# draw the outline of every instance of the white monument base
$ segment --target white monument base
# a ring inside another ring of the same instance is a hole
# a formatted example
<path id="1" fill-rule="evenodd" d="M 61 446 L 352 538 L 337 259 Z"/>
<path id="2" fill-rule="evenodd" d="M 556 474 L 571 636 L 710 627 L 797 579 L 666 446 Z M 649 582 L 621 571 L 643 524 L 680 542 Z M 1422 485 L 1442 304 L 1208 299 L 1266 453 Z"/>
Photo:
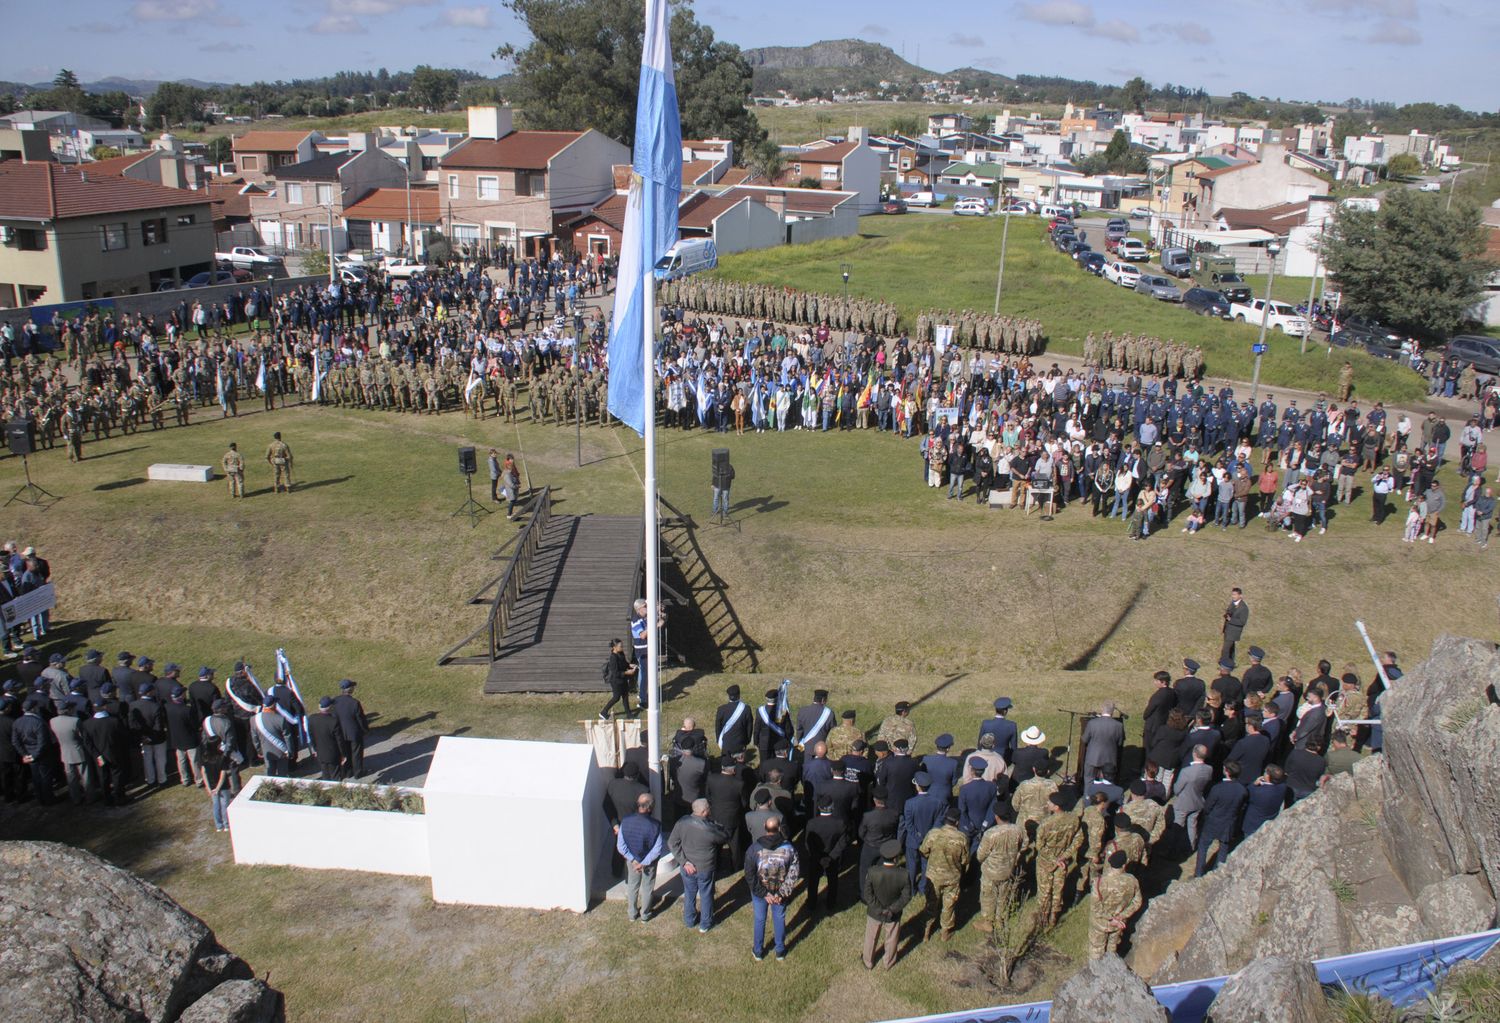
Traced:
<path id="1" fill-rule="evenodd" d="M 204 465 L 165 463 L 155 463 L 148 467 L 147 480 L 162 481 L 197 482 L 202 483 L 211 482 L 214 477 L 212 467 Z"/>
<path id="2" fill-rule="evenodd" d="M 592 745 L 486 739 L 446 736 L 439 739 L 424 786 L 434 902 L 583 911 L 609 882 L 609 851 L 614 839 L 603 810 L 604 791 L 612 771 L 598 765 Z"/>
<path id="3" fill-rule="evenodd" d="M 251 865 L 276 865 L 320 869 L 341 869 L 400 875 L 427 876 L 430 872 L 427 827 L 424 815 L 385 811 L 357 810 L 277 803 L 253 799 L 257 790 L 271 779 L 259 774 L 249 780 L 229 806 L 230 835 L 236 863 Z M 335 786 L 341 783 L 309 779 L 289 779 L 294 784 L 309 786 Z"/>

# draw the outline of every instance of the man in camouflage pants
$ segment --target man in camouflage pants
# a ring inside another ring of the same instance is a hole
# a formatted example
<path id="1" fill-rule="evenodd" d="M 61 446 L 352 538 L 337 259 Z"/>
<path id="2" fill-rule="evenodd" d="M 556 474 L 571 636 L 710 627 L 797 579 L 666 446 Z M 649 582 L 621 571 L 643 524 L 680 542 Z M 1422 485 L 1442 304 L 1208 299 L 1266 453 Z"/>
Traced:
<path id="1" fill-rule="evenodd" d="M 927 880 L 931 888 L 928 904 L 931 915 L 924 932 L 924 938 L 930 936 L 935 924 L 940 926 L 942 941 L 949 941 L 955 926 L 955 910 L 963 874 L 969 863 L 969 841 L 958 827 L 961 812 L 955 807 L 950 807 L 946 813 L 944 826 L 931 830 L 918 849 L 927 862 Z"/>
<path id="2" fill-rule="evenodd" d="M 1075 858 L 1082 847 L 1084 837 L 1079 815 L 1064 810 L 1059 796 L 1055 795 L 1049 799 L 1046 815 L 1038 826 L 1035 842 L 1036 852 L 1035 870 L 1038 920 L 1045 929 L 1054 926 L 1061 914 L 1063 903 L 1063 892 Z"/>

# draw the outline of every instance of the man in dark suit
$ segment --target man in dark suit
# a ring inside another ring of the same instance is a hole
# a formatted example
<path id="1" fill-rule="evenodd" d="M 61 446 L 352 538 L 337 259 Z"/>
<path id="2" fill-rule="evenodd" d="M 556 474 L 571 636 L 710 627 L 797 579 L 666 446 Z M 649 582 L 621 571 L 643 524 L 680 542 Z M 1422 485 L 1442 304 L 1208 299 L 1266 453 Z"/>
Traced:
<path id="1" fill-rule="evenodd" d="M 1232 746 L 1227 758 L 1240 764 L 1242 777 L 1257 779 L 1262 774 L 1265 765 L 1270 759 L 1271 743 L 1262 730 L 1262 721 L 1260 717 L 1248 714 L 1245 719 L 1245 735 Z"/>
<path id="2" fill-rule="evenodd" d="M 995 821 L 995 804 L 998 791 L 996 784 L 982 779 L 987 764 L 981 757 L 970 758 L 966 779 L 959 789 L 957 803 L 961 815 L 958 827 L 970 840 L 971 848 L 976 847 L 979 838 Z"/>
<path id="3" fill-rule="evenodd" d="M 756 710 L 753 727 L 754 741 L 761 763 L 772 758 L 776 746 L 790 741 L 791 723 L 788 714 L 778 714 L 779 690 L 774 689 L 766 691 L 764 704 Z"/>
<path id="4" fill-rule="evenodd" d="M 93 716 L 81 722 L 78 731 L 86 752 L 93 760 L 98 771 L 99 790 L 108 806 L 123 805 L 128 802 L 127 787 L 131 762 L 130 736 L 122 721 L 109 711 L 107 704 L 102 700 L 95 703 Z"/>
<path id="5" fill-rule="evenodd" d="M 1263 650 L 1256 646 L 1251 646 L 1248 651 L 1250 666 L 1245 670 L 1242 680 L 1245 693 L 1265 694 L 1271 690 L 1273 683 L 1273 676 L 1269 669 L 1262 664 L 1265 654 Z"/>
<path id="6" fill-rule="evenodd" d="M 1316 687 L 1309 687 L 1306 697 L 1306 706 L 1301 714 L 1291 735 L 1291 744 L 1294 749 L 1306 749 L 1310 743 L 1316 742 L 1323 747 L 1328 726 L 1328 718 L 1322 690 Z"/>
<path id="7" fill-rule="evenodd" d="M 1248 606 L 1243 599 L 1242 591 L 1237 586 L 1231 589 L 1231 601 L 1223 615 L 1223 642 L 1221 647 L 1220 660 L 1233 662 L 1236 643 L 1240 640 L 1244 629 L 1248 623 L 1249 611 Z"/>
<path id="8" fill-rule="evenodd" d="M 339 780 L 342 776 L 344 740 L 339 721 L 332 711 L 334 700 L 326 695 L 320 698 L 318 711 L 309 717 L 308 723 L 313 753 L 320 769 L 320 777 L 325 780 Z"/>
<path id="9" fill-rule="evenodd" d="M 744 785 L 737 772 L 737 767 L 733 760 L 726 757 L 722 759 L 719 772 L 707 777 L 706 796 L 709 802 L 711 818 L 720 825 L 729 836 L 731 863 L 741 863 L 748 844 L 744 829 L 744 814 L 746 810 L 746 796 Z"/>
<path id="10" fill-rule="evenodd" d="M 811 816 L 818 789 L 833 779 L 835 772 L 835 765 L 826 757 L 826 743 L 820 741 L 806 750 L 811 756 L 803 762 L 802 773 L 804 804 Z"/>
<path id="11" fill-rule="evenodd" d="M 132 673 L 133 654 L 128 651 L 121 651 L 117 657 L 117 665 L 110 671 L 111 679 L 120 694 L 133 694 L 134 690 L 128 688 Z"/>
<path id="12" fill-rule="evenodd" d="M 80 668 L 78 677 L 85 682 L 87 689 L 87 695 L 91 705 L 99 699 L 101 685 L 110 679 L 109 671 L 102 667 L 102 652 L 90 648 L 85 654 L 83 664 Z"/>
<path id="13" fill-rule="evenodd" d="M 201 719 L 193 705 L 187 701 L 187 693 L 179 683 L 173 687 L 163 708 L 165 718 L 167 741 L 180 782 L 184 786 L 196 785 L 198 778 L 197 764 Z"/>
<path id="14" fill-rule="evenodd" d="M 635 762 L 625 762 L 621 768 L 620 775 L 610 780 L 606 786 L 604 808 L 611 825 L 617 827 L 622 818 L 635 811 L 638 799 L 641 794 L 649 794 L 649 789 L 642 779 L 640 767 Z M 331 714 L 326 715 L 336 724 L 338 719 Z"/>
<path id="15" fill-rule="evenodd" d="M 837 719 L 836 713 L 826 704 L 829 696 L 827 689 L 814 690 L 812 703 L 800 709 L 796 715 L 795 746 L 799 759 L 807 756 L 818 743 L 826 740 Z"/>
<path id="16" fill-rule="evenodd" d="M 343 778 L 361 778 L 365 772 L 363 758 L 369 726 L 368 719 L 361 703 L 354 695 L 355 681 L 344 679 L 339 682 L 340 695 L 332 700 L 332 710 L 339 723 L 343 753 L 344 769 Z"/>
<path id="17" fill-rule="evenodd" d="M 677 760 L 676 775 L 676 791 L 682 806 L 690 808 L 695 799 L 706 798 L 707 763 L 699 748 L 690 737 L 678 740 L 688 744 L 680 747 L 680 755 Z"/>
<path id="18" fill-rule="evenodd" d="M 925 864 L 918 848 L 928 832 L 942 824 L 948 803 L 943 793 L 931 790 L 933 779 L 924 771 L 916 774 L 913 781 L 917 793 L 907 800 L 902 812 L 900 836 L 905 846 L 908 872 L 914 890 L 919 890 L 925 882 Z"/>
<path id="19" fill-rule="evenodd" d="M 1199 663 L 1191 658 L 1185 658 L 1182 665 L 1188 674 L 1176 680 L 1173 687 L 1177 698 L 1177 707 L 1191 718 L 1203 706 L 1206 696 L 1206 687 L 1202 679 L 1198 678 Z"/>
<path id="20" fill-rule="evenodd" d="M 1205 871 L 1209 848 L 1216 840 L 1219 846 L 1216 863 L 1221 864 L 1227 861 L 1235 831 L 1248 796 L 1246 789 L 1239 781 L 1239 765 L 1231 761 L 1224 765 L 1223 779 L 1210 789 L 1202 812 L 1196 866 L 1194 877 L 1201 877 Z"/>
<path id="21" fill-rule="evenodd" d="M 728 700 L 716 709 L 714 732 L 722 755 L 728 757 L 744 749 L 751 742 L 753 716 L 748 706 L 740 699 L 740 686 L 731 684 L 726 691 Z"/>
<path id="22" fill-rule="evenodd" d="M 915 794 L 913 779 L 922 766 L 909 753 L 907 740 L 899 738 L 893 741 L 891 755 L 883 759 L 876 766 L 875 784 L 884 786 L 888 794 L 887 805 L 899 817 L 907 800 Z"/>
<path id="23" fill-rule="evenodd" d="M 1052 763 L 1050 753 L 1046 747 L 1047 735 L 1038 727 L 1032 724 L 1021 735 L 1021 746 L 1015 752 L 1010 762 L 1013 769 L 1011 773 L 1014 784 L 1018 785 L 1036 775 L 1039 768 L 1050 770 Z"/>
<path id="24" fill-rule="evenodd" d="M 864 813 L 857 828 L 860 850 L 858 873 L 858 887 L 863 892 L 866 873 L 879 857 L 879 849 L 888 841 L 895 840 L 899 835 L 901 820 L 899 814 L 887 805 L 887 791 L 878 784 L 872 791 L 872 808 Z"/>
<path id="25" fill-rule="evenodd" d="M 156 698 L 160 703 L 160 694 L 157 688 L 158 679 L 154 673 L 154 661 L 150 656 L 143 655 L 136 659 L 136 668 L 129 673 L 130 692 L 140 694 L 143 686 L 149 685 L 153 690 L 157 690 Z"/>
<path id="26" fill-rule="evenodd" d="M 1171 685 L 1171 676 L 1165 671 L 1156 671 L 1153 676 L 1155 687 L 1143 713 L 1143 749 L 1150 750 L 1157 729 L 1165 725 L 1168 715 L 1177 705 L 1177 697 Z M 1172 765 L 1162 765 L 1168 767 Z"/>
<path id="27" fill-rule="evenodd" d="M 836 910 L 838 881 L 844 853 L 848 843 L 848 832 L 844 821 L 835 816 L 833 799 L 825 794 L 817 798 L 816 813 L 804 831 L 801 864 L 807 875 L 807 896 L 809 908 L 818 909 L 818 889 L 820 880 L 826 876 L 828 882 L 824 905 L 829 912 Z"/>
<path id="28" fill-rule="evenodd" d="M 961 764 L 960 760 L 948 754 L 954 743 L 954 737 L 948 733 L 943 733 L 935 738 L 936 752 L 924 756 L 920 762 L 920 770 L 928 774 L 930 782 L 927 790 L 947 804 L 952 800 L 954 786 L 957 780 Z"/>
<path id="29" fill-rule="evenodd" d="M 1222 705 L 1227 706 L 1233 704 L 1237 705 L 1241 700 L 1243 693 L 1243 686 L 1240 680 L 1232 674 L 1234 666 L 1233 661 L 1225 659 L 1218 663 L 1218 674 L 1210 684 L 1210 688 L 1222 697 Z"/>
<path id="30" fill-rule="evenodd" d="M 1085 777 L 1093 777 L 1097 770 L 1103 770 L 1106 778 L 1112 780 L 1117 774 L 1125 737 L 1124 727 L 1115 715 L 1116 709 L 1113 701 L 1105 701 L 1100 707 L 1099 712 L 1088 719 L 1081 729 L 1081 741 L 1083 748 L 1083 771 Z"/>
<path id="31" fill-rule="evenodd" d="M 201 719 L 205 719 L 211 716 L 214 703 L 221 698 L 221 693 L 213 680 L 214 668 L 202 666 L 196 680 L 188 686 L 189 700 Z"/>
<path id="32" fill-rule="evenodd" d="M 1191 760 L 1193 746 L 1202 745 L 1208 749 L 1210 763 L 1217 763 L 1221 753 L 1222 736 L 1220 732 L 1213 724 L 1213 715 L 1211 710 L 1206 707 L 1198 712 L 1195 725 L 1189 732 L 1184 747 L 1184 755 L 1180 766 L 1186 766 Z"/>
<path id="33" fill-rule="evenodd" d="M 833 778 L 818 787 L 817 792 L 818 797 L 826 795 L 832 800 L 834 816 L 844 822 L 846 833 L 853 837 L 860 814 L 861 797 L 860 774 L 855 768 L 848 768 L 840 775 L 836 774 Z"/>
<path id="34" fill-rule="evenodd" d="M 791 746 L 784 742 L 778 744 L 774 751 L 774 755 L 768 758 L 762 758 L 757 771 L 759 778 L 763 781 L 768 781 L 771 770 L 779 770 L 781 774 L 781 787 L 793 792 L 800 778 L 799 764 L 791 759 Z"/>
<path id="35" fill-rule="evenodd" d="M 1001 696 L 994 701 L 995 716 L 981 724 L 976 747 L 986 733 L 996 735 L 995 749 L 1008 763 L 1012 762 L 1017 746 L 1018 729 L 1015 723 L 1010 721 L 1007 716 L 1014 703 L 1010 698 Z"/>

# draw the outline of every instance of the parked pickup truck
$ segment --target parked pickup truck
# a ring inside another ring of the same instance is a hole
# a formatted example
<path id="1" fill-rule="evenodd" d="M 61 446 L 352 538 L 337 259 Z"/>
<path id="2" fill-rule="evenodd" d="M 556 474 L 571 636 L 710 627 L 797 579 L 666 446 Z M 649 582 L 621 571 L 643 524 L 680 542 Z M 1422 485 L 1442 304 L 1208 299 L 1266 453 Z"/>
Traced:
<path id="1" fill-rule="evenodd" d="M 1310 323 L 1288 303 L 1272 301 L 1270 305 L 1270 310 L 1267 324 L 1270 329 L 1292 336 L 1303 337 L 1310 332 Z M 1257 298 L 1246 302 L 1238 302 L 1231 305 L 1231 319 L 1257 327 L 1262 321 L 1267 304 L 1265 300 Z"/>
<path id="2" fill-rule="evenodd" d="M 386 260 L 383 269 L 390 277 L 398 279 L 407 279 L 418 274 L 426 273 L 430 268 L 426 265 L 405 257 L 395 257 Z"/>
<path id="3" fill-rule="evenodd" d="M 260 249 L 247 246 L 236 246 L 227 251 L 217 252 L 215 256 L 217 261 L 248 269 L 268 269 L 283 266 L 283 260 Z"/>

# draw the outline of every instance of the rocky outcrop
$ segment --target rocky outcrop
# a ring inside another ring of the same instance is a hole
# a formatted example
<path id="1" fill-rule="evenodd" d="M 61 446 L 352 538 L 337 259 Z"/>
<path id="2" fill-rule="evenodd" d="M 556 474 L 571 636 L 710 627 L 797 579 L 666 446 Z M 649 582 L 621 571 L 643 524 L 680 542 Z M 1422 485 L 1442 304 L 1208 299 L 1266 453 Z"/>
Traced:
<path id="1" fill-rule="evenodd" d="M 1132 972 L 1122 959 L 1112 954 L 1090 962 L 1060 986 L 1052 1002 L 1050 1018 L 1053 1023 L 1168 1023 L 1168 1012 L 1155 998 L 1146 982 Z"/>
<path id="2" fill-rule="evenodd" d="M 1311 962 L 1272 957 L 1253 961 L 1228 979 L 1208 1009 L 1208 1019 L 1213 1023 L 1326 1023 L 1331 1017 L 1326 997 Z"/>
<path id="3" fill-rule="evenodd" d="M 252 983 L 249 967 L 219 946 L 209 928 L 154 886 L 82 850 L 45 842 L 2 842 L 0 852 L 0 975 L 9 979 L 0 988 L 0 1018 L 10 1023 L 58 1023 L 73 1020 L 95 1023 L 173 1023 L 200 1000 L 227 985 Z M 281 1019 L 280 995 L 266 987 L 275 1005 L 270 1015 L 242 1017 L 260 1023 Z"/>
<path id="4" fill-rule="evenodd" d="M 1235 849 L 1231 858 L 1203 878 L 1179 880 L 1150 902 L 1132 937 L 1131 966 L 1152 984 L 1229 974 L 1256 958 L 1273 955 L 1307 960 L 1449 936 L 1487 927 L 1495 916 L 1495 886 L 1500 880 L 1500 792 L 1485 783 L 1500 773 L 1500 708 L 1494 690 L 1500 679 L 1500 655 L 1492 644 L 1444 637 L 1435 646 L 1431 658 L 1395 684 L 1383 701 L 1385 754 L 1361 760 L 1352 776 L 1338 776 L 1312 797 L 1299 802 Z"/>
<path id="5" fill-rule="evenodd" d="M 220 984 L 190 1006 L 179 1018 L 178 1023 L 283 1023 L 282 1000 L 278 993 L 259 980 L 231 980 Z"/>

